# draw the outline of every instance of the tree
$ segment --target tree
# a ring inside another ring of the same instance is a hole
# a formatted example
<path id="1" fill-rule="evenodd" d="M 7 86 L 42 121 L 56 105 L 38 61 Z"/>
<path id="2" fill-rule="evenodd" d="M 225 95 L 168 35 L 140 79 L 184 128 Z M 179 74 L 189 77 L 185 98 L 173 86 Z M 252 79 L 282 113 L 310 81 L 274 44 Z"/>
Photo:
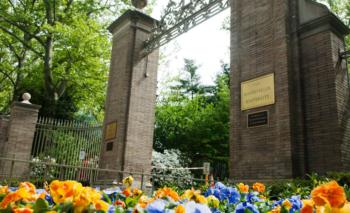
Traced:
<path id="1" fill-rule="evenodd" d="M 171 89 L 175 91 L 178 91 L 181 95 L 185 97 L 189 97 L 193 99 L 195 94 L 200 94 L 203 90 L 203 89 L 200 84 L 199 79 L 200 79 L 198 73 L 197 75 L 197 71 L 199 67 L 195 64 L 194 60 L 188 59 L 184 59 L 184 65 L 183 72 L 184 70 L 183 76 L 180 77 L 176 83 L 176 86 L 172 86 Z"/>
<path id="2" fill-rule="evenodd" d="M 154 149 L 161 152 L 168 149 L 178 149 L 191 160 L 193 166 L 201 166 L 203 162 L 208 161 L 215 164 L 222 164 L 226 165 L 228 160 L 229 128 L 229 70 L 227 65 L 223 65 L 223 71 L 217 76 L 214 88 L 210 93 L 204 93 L 199 90 L 192 91 L 194 96 L 183 96 L 180 91 L 186 91 L 180 86 L 171 88 L 174 89 L 165 97 L 158 100 L 156 111 L 156 117 Z M 186 89 L 188 84 L 181 84 L 181 79 L 178 79 L 176 83 L 179 85 L 185 85 Z M 206 86 L 198 84 L 199 89 Z"/>
<path id="3" fill-rule="evenodd" d="M 53 116 L 62 115 L 66 111 L 70 114 L 81 111 L 93 114 L 97 114 L 103 111 L 103 102 L 105 94 L 110 53 L 110 44 L 106 27 L 110 20 L 106 15 L 109 11 L 114 17 L 122 12 L 129 4 L 127 0 L 104 1 L 94 0 L 79 1 L 73 0 L 45 0 L 41 1 L 25 0 L 5 0 L 0 2 L 0 80 L 1 84 L 0 97 L 7 97 L 0 104 L 4 111 L 13 100 L 18 100 L 19 96 L 25 91 L 31 92 L 35 102 L 43 106 L 42 114 Z M 62 106 L 67 105 L 67 101 L 71 105 L 62 110 Z"/>

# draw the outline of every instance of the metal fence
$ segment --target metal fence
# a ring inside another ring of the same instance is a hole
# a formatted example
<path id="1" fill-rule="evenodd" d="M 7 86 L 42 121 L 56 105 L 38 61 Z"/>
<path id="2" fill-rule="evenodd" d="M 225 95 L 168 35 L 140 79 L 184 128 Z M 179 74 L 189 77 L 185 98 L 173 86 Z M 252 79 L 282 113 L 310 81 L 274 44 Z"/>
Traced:
<path id="1" fill-rule="evenodd" d="M 99 163 L 102 135 L 102 125 L 98 123 L 92 123 L 55 119 L 43 117 L 39 117 L 36 126 L 32 149 L 32 162 L 40 162 L 81 167 L 97 168 Z M 54 178 L 67 179 L 90 179 L 93 174 L 88 173 L 84 170 L 75 169 L 70 167 L 64 167 L 60 168 L 54 167 L 47 171 L 47 167 L 39 166 L 43 164 L 35 164 L 31 169 L 31 176 L 44 176 L 45 172 Z"/>
<path id="2" fill-rule="evenodd" d="M 182 186 L 183 189 L 187 189 L 193 187 L 198 187 L 205 184 L 206 180 L 192 177 L 183 177 L 150 173 L 122 171 L 109 169 L 105 169 L 90 167 L 67 165 L 55 163 L 29 160 L 21 160 L 12 158 L 0 157 L 0 161 L 2 165 L 6 165 L 7 170 L 2 170 L 0 177 L 0 184 L 12 186 L 17 186 L 19 181 L 30 181 L 39 187 L 43 186 L 45 182 L 49 182 L 55 179 L 62 180 L 67 180 L 67 178 L 62 177 L 62 174 L 55 177 L 51 175 L 51 171 L 59 171 L 72 170 L 87 173 L 85 174 L 90 174 L 87 179 L 77 176 L 70 180 L 76 180 L 81 182 L 85 185 L 89 185 L 94 187 L 98 187 L 102 189 L 120 185 L 122 184 L 115 179 L 104 179 L 104 174 L 110 174 L 107 176 L 124 177 L 131 175 L 135 181 L 135 186 L 150 193 L 158 187 L 163 186 L 161 182 L 157 182 L 154 180 L 165 180 L 167 183 L 172 182 L 173 186 Z M 43 174 L 35 176 L 29 175 L 34 168 L 43 168 L 44 170 Z M 15 169 L 20 167 L 21 168 L 20 172 Z"/>

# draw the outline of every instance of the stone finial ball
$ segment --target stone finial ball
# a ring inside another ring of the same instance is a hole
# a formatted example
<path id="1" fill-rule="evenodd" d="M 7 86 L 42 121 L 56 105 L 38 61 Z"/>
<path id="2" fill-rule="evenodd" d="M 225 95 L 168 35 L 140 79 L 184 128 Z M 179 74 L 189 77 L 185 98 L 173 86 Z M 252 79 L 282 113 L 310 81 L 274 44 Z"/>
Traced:
<path id="1" fill-rule="evenodd" d="M 147 0 L 132 0 L 132 5 L 137 8 L 140 9 L 142 9 L 146 7 L 148 2 Z"/>
<path id="2" fill-rule="evenodd" d="M 29 101 L 31 98 L 31 97 L 30 93 L 25 93 L 22 95 L 22 99 L 25 101 Z"/>

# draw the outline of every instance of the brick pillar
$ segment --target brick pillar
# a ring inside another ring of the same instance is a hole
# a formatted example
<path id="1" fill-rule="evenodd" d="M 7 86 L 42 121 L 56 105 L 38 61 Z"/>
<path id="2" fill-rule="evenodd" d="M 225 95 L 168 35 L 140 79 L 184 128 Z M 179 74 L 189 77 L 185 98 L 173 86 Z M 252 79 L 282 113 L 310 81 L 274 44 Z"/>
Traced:
<path id="1" fill-rule="evenodd" d="M 288 31 L 288 24 L 287 22 L 290 17 L 288 0 L 261 0 L 257 1 L 245 0 L 231 0 L 231 7 L 231 91 L 230 118 L 231 122 L 230 141 L 230 177 L 237 180 L 262 180 L 291 178 L 293 175 L 291 122 L 289 89 L 290 91 L 289 77 L 290 67 Z M 241 107 L 241 83 L 267 74 L 274 74 L 275 104 L 244 110 Z M 268 117 L 268 124 L 256 127 L 248 128 L 247 118 L 249 114 L 257 113 L 263 111 L 267 111 Z"/>
<path id="2" fill-rule="evenodd" d="M 316 172 L 322 174 L 332 171 L 349 171 L 350 167 L 350 123 L 349 81 L 346 61 L 341 59 L 339 53 L 345 50 L 345 45 L 344 38 L 350 31 L 341 21 L 324 6 L 307 1 L 301 2 L 300 9 L 301 8 L 299 33 L 300 37 L 300 48 L 302 77 L 301 81 L 303 85 L 304 94 L 304 115 L 306 143 L 306 156 L 308 172 Z"/>
<path id="3" fill-rule="evenodd" d="M 4 116 L 0 116 L 0 150 L 2 150 L 3 150 L 5 142 L 7 141 L 8 135 L 7 136 L 8 132 L 9 118 L 10 117 Z M 0 151 L 1 155 L 3 153 Z"/>
<path id="4" fill-rule="evenodd" d="M 32 146 L 38 115 L 39 110 L 41 106 L 25 103 L 15 102 L 12 104 L 10 118 L 7 133 L 8 138 L 3 147 L 2 153 L 4 157 L 13 158 L 24 160 L 30 160 L 31 156 L 31 152 Z M 19 163 L 15 163 L 13 171 L 13 175 L 19 177 L 28 173 L 29 164 Z M 2 162 L 2 166 L 3 172 L 8 174 L 10 170 L 10 161 L 5 161 L 7 162 Z"/>
<path id="5" fill-rule="evenodd" d="M 324 173 L 328 171 L 346 171 L 350 166 L 349 88 L 346 64 L 339 56 L 339 52 L 344 50 L 344 37 L 350 30 L 324 6 L 309 0 L 262 0 L 258 1 L 240 0 L 231 0 L 231 95 L 230 168 L 230 177 L 239 180 L 264 180 L 292 178 L 298 176 L 302 176 L 310 172 Z M 241 107 L 242 97 L 254 96 L 250 101 L 261 100 L 259 94 L 264 94 L 263 89 L 254 90 L 255 85 L 251 84 L 252 89 L 250 93 L 242 94 L 241 86 L 251 80 L 255 81 L 260 77 L 268 74 L 274 74 L 274 103 L 248 108 Z M 248 126 L 248 117 L 260 112 L 264 112 L 268 122 L 261 120 L 264 125 Z"/>
<path id="6" fill-rule="evenodd" d="M 149 37 L 151 29 L 155 26 L 156 22 L 154 19 L 136 10 L 129 10 L 112 24 L 109 29 L 113 36 L 113 44 L 107 95 L 105 107 L 106 107 L 104 125 L 103 142 L 100 161 L 100 167 L 105 168 L 129 171 L 150 172 L 153 141 L 156 93 L 158 54 L 157 50 L 146 56 L 142 55 L 145 40 Z M 116 174 L 106 174 L 102 178 L 116 178 Z"/>

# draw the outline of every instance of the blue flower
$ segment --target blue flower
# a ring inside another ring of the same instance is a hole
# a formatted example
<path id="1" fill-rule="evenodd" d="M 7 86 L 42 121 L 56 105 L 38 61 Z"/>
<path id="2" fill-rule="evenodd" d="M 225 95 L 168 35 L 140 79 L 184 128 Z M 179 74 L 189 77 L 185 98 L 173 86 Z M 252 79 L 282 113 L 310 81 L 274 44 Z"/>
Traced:
<path id="1" fill-rule="evenodd" d="M 116 211 L 116 210 L 115 206 L 111 205 L 110 206 L 108 210 L 108 213 L 115 213 Z"/>
<path id="2" fill-rule="evenodd" d="M 235 204 L 239 202 L 241 197 L 241 196 L 237 189 L 236 188 L 228 187 L 225 192 L 225 193 L 228 198 L 229 203 L 231 204 Z"/>
<path id="3" fill-rule="evenodd" d="M 219 182 L 217 182 L 214 187 L 215 188 L 221 190 L 227 189 L 226 188 L 226 187 L 223 183 Z"/>
<path id="4" fill-rule="evenodd" d="M 235 213 L 245 213 L 246 211 L 247 210 L 248 210 L 253 213 L 259 213 L 259 212 L 258 208 L 254 205 L 250 203 L 246 202 L 241 202 L 243 203 L 239 203 L 236 208 L 235 211 Z"/>
<path id="5" fill-rule="evenodd" d="M 301 209 L 303 204 L 302 205 L 302 201 L 301 201 L 299 196 L 292 196 L 289 200 L 292 204 L 292 208 L 290 209 L 290 213 L 293 213 L 300 210 Z"/>
<path id="6" fill-rule="evenodd" d="M 212 208 L 210 209 L 212 213 L 222 213 L 219 209 L 215 208 Z"/>
<path id="7" fill-rule="evenodd" d="M 251 192 L 247 194 L 246 198 L 247 202 L 253 203 L 258 202 L 263 202 L 263 199 L 262 199 L 258 197 L 258 193 L 256 192 Z"/>
<path id="8" fill-rule="evenodd" d="M 205 205 L 193 202 L 193 201 L 189 202 L 184 205 L 186 211 L 184 212 L 189 213 L 211 213 L 211 211 L 207 205 Z"/>
<path id="9" fill-rule="evenodd" d="M 165 209 L 167 202 L 165 200 L 159 199 L 149 204 L 146 209 L 147 213 L 162 213 L 166 210 Z"/>

